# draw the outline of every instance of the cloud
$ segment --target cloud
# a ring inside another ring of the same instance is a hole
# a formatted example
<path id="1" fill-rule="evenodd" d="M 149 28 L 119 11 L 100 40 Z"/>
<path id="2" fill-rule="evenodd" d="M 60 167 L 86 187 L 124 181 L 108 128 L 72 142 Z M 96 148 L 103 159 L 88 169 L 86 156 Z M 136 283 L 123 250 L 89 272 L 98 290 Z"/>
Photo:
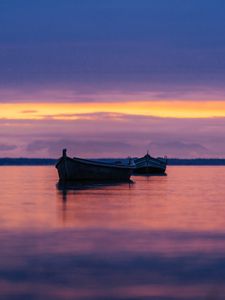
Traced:
<path id="1" fill-rule="evenodd" d="M 35 110 L 24 110 L 20 112 L 24 114 L 36 113 L 39 111 Z"/>
<path id="2" fill-rule="evenodd" d="M 71 156 L 76 156 L 103 157 L 118 156 L 131 153 L 132 146 L 128 144 L 118 141 L 112 142 L 108 141 L 104 141 L 95 139 L 94 141 L 76 141 L 71 139 L 69 140 L 60 139 L 58 140 L 49 141 L 45 140 L 35 140 L 28 144 L 26 150 L 29 152 L 38 152 L 41 150 L 47 150 L 50 156 L 60 156 L 63 148 L 67 148 Z"/>
<path id="3" fill-rule="evenodd" d="M 86 0 L 84 5 L 82 1 L 55 3 L 51 0 L 29 3 L 25 0 L 21 0 L 26 7 L 27 14 L 22 9 L 23 5 L 14 4 L 10 6 L 3 1 L 0 7 L 0 15 L 2 23 L 0 30 L 0 62 L 1 66 L 0 75 L 0 88 L 32 90 L 45 90 L 49 88 L 74 91 L 83 94 L 82 101 L 92 98 L 91 94 L 106 91 L 124 91 L 126 95 L 130 92 L 137 95 L 144 91 L 160 94 L 164 97 L 172 97 L 177 90 L 181 96 L 194 90 L 203 91 L 207 97 L 206 89 L 212 91 L 220 89 L 224 97 L 225 62 L 224 57 L 224 42 L 221 38 L 224 34 L 225 23 L 223 13 L 223 3 L 219 0 L 216 5 L 211 1 L 195 1 L 191 0 L 184 4 L 176 0 L 171 0 L 169 6 L 166 0 L 152 1 L 142 0 L 142 5 L 136 0 L 114 1 L 109 5 L 102 1 L 98 2 Z M 43 17 L 40 24 L 40 13 Z M 54 5 L 54 15 L 51 9 Z"/>
<path id="4" fill-rule="evenodd" d="M 59 85 L 61 83 L 53 84 L 55 83 L 38 86 L 28 84 L 23 87 L 0 87 L 0 103 L 85 103 L 101 103 L 105 102 L 110 103 L 116 102 L 145 101 L 161 101 L 163 100 L 171 102 L 176 101 L 188 101 L 192 102 L 199 101 L 225 101 L 225 91 L 223 87 L 217 86 L 213 87 L 201 85 L 194 86 L 189 84 L 180 86 L 176 83 L 168 85 L 164 83 L 162 84 L 159 83 L 152 85 L 148 82 L 144 84 L 140 85 L 133 83 L 127 84 L 119 82 L 116 86 L 113 82 L 110 85 L 104 84 L 99 87 L 98 85 L 92 84 L 79 83 L 78 85 L 70 84 Z"/>
<path id="5" fill-rule="evenodd" d="M 4 144 L 0 144 L 0 151 L 9 151 L 14 150 L 18 147 L 16 145 Z"/>
<path id="6" fill-rule="evenodd" d="M 141 156 L 149 149 L 151 154 L 155 156 L 184 157 L 195 157 L 196 155 L 200 157 L 224 157 L 225 149 L 225 141 L 221 138 L 225 133 L 225 118 L 197 119 L 186 119 L 160 118 L 152 117 L 127 115 L 93 114 L 87 114 L 84 119 L 68 120 L 56 120 L 52 119 L 36 120 L 8 120 L 0 119 L 0 134 L 2 143 L 16 145 L 16 149 L 10 152 L 10 156 L 45 157 L 60 157 L 62 148 L 67 147 L 69 151 L 69 155 L 77 155 L 87 157 L 112 157 Z M 8 151 L 1 151 L 1 155 L 8 156 Z"/>
<path id="7" fill-rule="evenodd" d="M 184 157 L 182 158 L 189 157 L 200 157 L 208 155 L 209 157 L 212 152 L 202 145 L 198 143 L 187 143 L 179 141 L 171 141 L 169 142 L 165 142 L 151 143 L 150 142 L 149 147 L 151 153 L 151 149 L 154 153 L 162 153 L 163 150 L 167 156 L 172 157 Z"/>

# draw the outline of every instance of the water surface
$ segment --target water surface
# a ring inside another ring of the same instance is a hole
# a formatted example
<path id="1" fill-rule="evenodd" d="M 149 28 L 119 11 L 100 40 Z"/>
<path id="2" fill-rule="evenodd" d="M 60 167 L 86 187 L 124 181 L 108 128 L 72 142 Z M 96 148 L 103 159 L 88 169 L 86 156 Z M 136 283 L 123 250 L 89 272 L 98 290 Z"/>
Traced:
<path id="1" fill-rule="evenodd" d="M 75 186 L 65 187 L 57 187 L 57 174 L 54 167 L 32 167 L 1 167 L 0 180 L 1 195 L 0 200 L 1 217 L 0 224 L 0 299 L 7 299 L 116 299 L 158 299 L 162 300 L 181 299 L 224 299 L 225 289 L 225 167 L 169 167 L 168 176 L 148 177 L 137 176 L 133 178 L 134 184 L 103 185 L 91 186 L 84 188 Z"/>

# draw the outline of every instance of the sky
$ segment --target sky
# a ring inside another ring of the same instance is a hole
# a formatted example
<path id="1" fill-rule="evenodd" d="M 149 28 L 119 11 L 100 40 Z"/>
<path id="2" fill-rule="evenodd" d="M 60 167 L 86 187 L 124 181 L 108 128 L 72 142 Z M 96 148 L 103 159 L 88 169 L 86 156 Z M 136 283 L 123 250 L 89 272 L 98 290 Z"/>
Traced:
<path id="1" fill-rule="evenodd" d="M 225 2 L 221 0 L 55 0 L 0 0 L 0 157 L 60 157 L 62 148 L 67 147 L 69 155 L 87 157 L 122 157 L 143 155 L 148 150 L 153 155 L 175 157 L 225 157 L 225 151 L 225 42 Z"/>

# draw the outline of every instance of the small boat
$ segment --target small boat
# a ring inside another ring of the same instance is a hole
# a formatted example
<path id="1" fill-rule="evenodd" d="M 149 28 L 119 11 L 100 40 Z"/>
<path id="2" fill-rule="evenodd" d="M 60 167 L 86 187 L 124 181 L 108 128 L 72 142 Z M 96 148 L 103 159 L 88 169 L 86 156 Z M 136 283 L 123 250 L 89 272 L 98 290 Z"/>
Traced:
<path id="1" fill-rule="evenodd" d="M 66 149 L 63 149 L 63 155 L 58 161 L 56 165 L 58 172 L 60 181 L 129 181 L 131 175 L 135 167 L 130 164 L 125 165 L 121 164 L 118 164 L 103 162 L 99 160 L 91 160 L 74 157 L 72 158 L 68 157 L 66 153 Z"/>
<path id="2" fill-rule="evenodd" d="M 134 159 L 134 162 L 136 166 L 134 173 L 135 174 L 150 174 L 148 175 L 155 174 L 164 174 L 166 170 L 167 164 L 167 158 L 155 158 L 149 155 L 148 151 L 147 154 L 143 157 Z"/>

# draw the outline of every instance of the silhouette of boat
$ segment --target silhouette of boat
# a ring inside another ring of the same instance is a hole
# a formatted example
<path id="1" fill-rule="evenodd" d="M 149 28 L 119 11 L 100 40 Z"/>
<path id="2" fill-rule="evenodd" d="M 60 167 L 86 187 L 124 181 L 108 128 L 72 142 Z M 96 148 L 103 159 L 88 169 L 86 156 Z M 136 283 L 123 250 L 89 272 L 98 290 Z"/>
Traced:
<path id="1" fill-rule="evenodd" d="M 126 164 L 128 165 L 103 162 L 99 160 L 91 160 L 79 158 L 76 157 L 72 158 L 68 157 L 66 153 L 66 149 L 63 149 L 63 154 L 61 158 L 57 161 L 56 167 L 58 171 L 59 179 L 62 181 L 105 181 L 129 181 L 131 175 L 134 169 L 134 166 Z"/>
<path id="2" fill-rule="evenodd" d="M 166 170 L 167 164 L 167 158 L 155 158 L 149 155 L 148 151 L 147 154 L 143 157 L 134 159 L 134 164 L 135 162 L 136 167 L 134 171 L 134 174 L 164 174 Z"/>

